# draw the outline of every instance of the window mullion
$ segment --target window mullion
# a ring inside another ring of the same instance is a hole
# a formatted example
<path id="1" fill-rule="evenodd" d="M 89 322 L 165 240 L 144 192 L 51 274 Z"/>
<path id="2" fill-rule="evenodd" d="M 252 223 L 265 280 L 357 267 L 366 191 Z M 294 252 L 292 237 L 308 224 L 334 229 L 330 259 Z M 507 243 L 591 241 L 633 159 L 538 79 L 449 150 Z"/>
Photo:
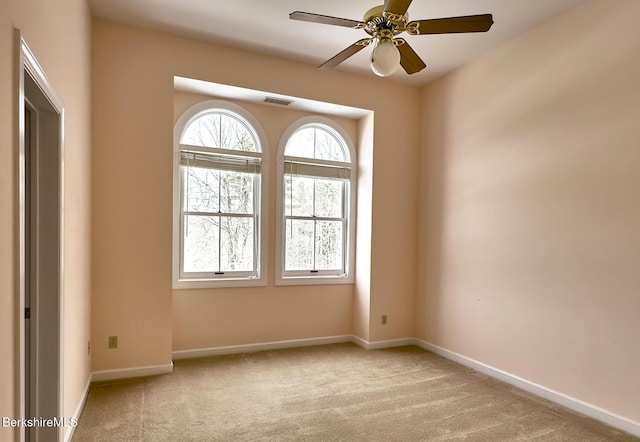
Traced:
<path id="1" fill-rule="evenodd" d="M 181 189 L 180 195 L 181 201 L 181 209 L 182 213 L 183 223 L 185 223 L 185 235 L 188 235 L 188 227 L 184 219 L 185 217 L 185 212 L 188 211 L 188 203 L 189 181 L 189 177 L 188 168 L 184 169 L 181 168 L 180 171 L 182 178 L 183 185 L 185 189 Z"/>
<path id="2" fill-rule="evenodd" d="M 217 212 L 191 211 L 189 212 L 184 212 L 185 215 L 208 216 L 221 216 L 228 217 L 249 218 L 253 218 L 255 214 L 247 213 L 241 213 Z"/>
<path id="3" fill-rule="evenodd" d="M 294 185 L 293 181 L 294 179 L 294 175 L 291 175 L 290 197 L 290 216 L 294 215 L 293 214 L 293 189 Z"/>
<path id="4" fill-rule="evenodd" d="M 340 222 L 344 220 L 344 218 L 334 217 L 326 217 L 304 216 L 291 216 L 285 215 L 285 219 L 290 220 L 294 220 L 315 221 L 336 221 Z"/>
<path id="5" fill-rule="evenodd" d="M 221 272 L 222 258 L 222 248 L 221 244 L 222 228 L 221 229 L 222 223 L 221 209 L 222 193 L 222 184 L 221 186 L 222 178 L 222 172 L 217 170 L 218 178 L 218 238 L 218 252 L 217 250 L 218 256 L 218 272 Z M 219 131 L 221 134 L 221 121 L 219 123 Z M 221 115 L 219 119 L 221 120 Z"/>
<path id="6" fill-rule="evenodd" d="M 317 247 L 317 220 L 313 219 L 313 253 L 312 257 L 313 257 L 312 271 L 317 271 L 317 261 L 316 257 Z"/>
<path id="7" fill-rule="evenodd" d="M 312 271 L 317 271 L 317 255 L 316 257 L 317 249 L 317 234 L 316 199 L 316 192 L 317 186 L 315 178 L 313 181 L 312 206 L 312 215 L 314 220 L 313 223 L 313 260 Z M 314 128 L 314 157 L 315 155 L 315 149 L 317 148 L 316 141 L 316 131 Z"/>
<path id="8" fill-rule="evenodd" d="M 259 215 L 263 216 L 261 209 L 261 195 L 259 195 L 259 189 L 260 179 L 255 177 L 252 178 L 253 188 L 253 236 L 254 240 L 253 249 L 253 271 L 257 276 L 258 270 L 258 264 L 259 260 L 258 257 L 260 236 L 258 230 L 258 223 L 260 222 Z"/>
<path id="9" fill-rule="evenodd" d="M 347 188 L 348 184 L 344 181 L 341 186 L 342 190 L 342 266 L 343 272 L 347 273 L 347 264 L 348 262 L 347 257 L 348 251 L 349 225 L 348 216 L 351 216 L 348 212 L 348 205 Z"/>

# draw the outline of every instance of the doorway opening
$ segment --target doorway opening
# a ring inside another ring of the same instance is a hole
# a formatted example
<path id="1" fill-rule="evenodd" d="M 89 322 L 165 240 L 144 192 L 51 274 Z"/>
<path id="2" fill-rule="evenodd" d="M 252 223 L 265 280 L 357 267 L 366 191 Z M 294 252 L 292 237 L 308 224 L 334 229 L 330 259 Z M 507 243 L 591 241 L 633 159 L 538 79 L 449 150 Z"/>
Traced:
<path id="1" fill-rule="evenodd" d="M 20 43 L 18 108 L 19 158 L 19 207 L 20 291 L 19 310 L 21 343 L 20 348 L 20 417 L 33 420 L 34 424 L 20 428 L 20 438 L 27 441 L 60 440 L 65 423 L 62 414 L 62 319 L 63 248 L 62 243 L 63 211 L 62 198 L 63 180 L 63 107 L 51 83 L 22 38 L 17 38 Z M 54 426 L 37 424 L 48 419 L 54 419 Z"/>

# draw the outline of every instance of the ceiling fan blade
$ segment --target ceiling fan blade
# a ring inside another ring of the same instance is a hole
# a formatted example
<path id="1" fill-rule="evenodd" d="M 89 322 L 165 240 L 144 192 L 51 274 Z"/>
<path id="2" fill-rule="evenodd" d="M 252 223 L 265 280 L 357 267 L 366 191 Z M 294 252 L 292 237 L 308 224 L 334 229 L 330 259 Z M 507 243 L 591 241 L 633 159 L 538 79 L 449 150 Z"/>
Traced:
<path id="1" fill-rule="evenodd" d="M 404 70 L 409 74 L 417 73 L 426 67 L 426 65 L 423 61 L 418 55 L 404 39 L 397 38 L 396 40 L 401 43 L 397 47 L 400 53 L 401 58 L 400 63 Z"/>
<path id="2" fill-rule="evenodd" d="M 413 0 L 386 0 L 384 6 L 384 12 L 395 14 L 402 16 L 405 15 L 412 1 Z"/>
<path id="3" fill-rule="evenodd" d="M 370 40 L 369 38 L 366 38 L 354 43 L 319 66 L 318 65 L 318 69 L 324 70 L 333 68 L 361 50 L 368 44 Z"/>
<path id="4" fill-rule="evenodd" d="M 360 21 L 323 15 L 299 11 L 295 11 L 289 14 L 289 18 L 293 20 L 297 20 L 310 22 L 324 24 L 340 26 L 344 27 L 355 28 L 364 24 Z"/>
<path id="5" fill-rule="evenodd" d="M 480 32 L 485 32 L 490 29 L 494 22 L 491 14 L 478 15 L 455 17 L 412 21 L 407 24 L 407 32 L 412 35 L 435 34 L 457 33 Z"/>

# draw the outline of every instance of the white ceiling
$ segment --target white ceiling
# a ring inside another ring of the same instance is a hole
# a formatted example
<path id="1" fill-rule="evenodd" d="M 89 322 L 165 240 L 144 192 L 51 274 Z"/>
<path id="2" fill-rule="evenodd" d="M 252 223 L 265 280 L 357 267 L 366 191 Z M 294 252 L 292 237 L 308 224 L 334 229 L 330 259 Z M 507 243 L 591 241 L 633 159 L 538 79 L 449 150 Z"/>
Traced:
<path id="1" fill-rule="evenodd" d="M 289 20 L 288 14 L 296 10 L 357 20 L 362 20 L 365 11 L 384 1 L 358 0 L 229 0 L 225 1 L 213 0 L 89 0 L 93 14 L 99 17 L 205 39 L 215 42 L 262 52 L 319 65 L 357 40 L 367 36 L 365 31 L 327 25 Z M 468 62 L 478 56 L 521 34 L 545 20 L 570 8 L 583 0 L 414 0 L 408 11 L 410 20 L 491 13 L 495 23 L 487 33 L 410 36 L 406 34 L 402 35 L 428 65 L 422 72 L 409 76 L 401 68 L 390 78 L 413 84 L 423 84 Z M 370 48 L 366 48 L 337 67 L 374 76 L 369 67 Z"/>

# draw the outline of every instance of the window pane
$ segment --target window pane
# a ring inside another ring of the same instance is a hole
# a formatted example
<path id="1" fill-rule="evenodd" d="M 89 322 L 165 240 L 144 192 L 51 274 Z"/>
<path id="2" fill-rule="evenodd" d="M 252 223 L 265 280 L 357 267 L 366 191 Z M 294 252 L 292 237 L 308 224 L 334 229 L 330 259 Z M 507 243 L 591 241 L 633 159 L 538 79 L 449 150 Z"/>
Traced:
<path id="1" fill-rule="evenodd" d="M 254 188 L 253 184 L 254 174 L 243 173 L 230 171 L 219 171 L 221 184 L 220 189 L 220 211 L 224 213 L 253 214 L 254 210 L 253 204 L 254 200 Z"/>
<path id="2" fill-rule="evenodd" d="M 310 178 L 291 175 L 286 174 L 285 177 L 285 214 L 291 216 L 313 216 L 314 179 Z"/>
<path id="3" fill-rule="evenodd" d="M 315 154 L 315 158 L 323 160 L 347 162 L 349 160 L 345 157 L 345 153 L 343 148 L 335 137 L 327 131 L 319 129 L 316 129 Z"/>
<path id="4" fill-rule="evenodd" d="M 191 123 L 187 128 L 183 134 L 181 141 L 182 144 L 187 144 L 199 146 L 214 147 L 219 147 L 220 121 L 220 114 L 210 113 L 200 117 Z"/>
<path id="5" fill-rule="evenodd" d="M 343 249 L 342 222 L 338 221 L 316 221 L 316 270 L 334 270 L 343 268 Z"/>
<path id="6" fill-rule="evenodd" d="M 285 270 L 313 270 L 313 253 L 314 237 L 313 233 L 314 225 L 314 221 L 292 220 L 286 220 L 286 233 Z"/>
<path id="7" fill-rule="evenodd" d="M 221 271 L 250 271 L 254 270 L 253 254 L 254 246 L 254 218 L 222 217 L 221 222 Z"/>
<path id="8" fill-rule="evenodd" d="M 183 272 L 211 272 L 218 271 L 219 267 L 218 239 L 219 225 L 219 217 L 209 216 L 190 215 L 185 217 L 185 226 L 183 246 L 184 247 L 183 260 Z"/>
<path id="9" fill-rule="evenodd" d="M 184 196 L 183 194 L 184 210 L 192 212 L 218 212 L 219 208 L 219 171 L 212 169 L 207 169 L 191 167 L 183 167 L 185 184 L 183 187 Z"/>
<path id="10" fill-rule="evenodd" d="M 213 112 L 201 116 L 192 122 L 185 130 L 181 139 L 181 143 L 184 144 L 225 149 L 257 152 L 256 141 L 252 133 L 246 125 L 238 118 L 222 113 Z"/>
<path id="11" fill-rule="evenodd" d="M 342 191 L 344 184 L 344 182 L 337 180 L 333 180 L 315 179 L 315 211 L 314 215 L 320 217 L 328 217 L 341 218 L 343 210 L 342 197 Z"/>
<path id="12" fill-rule="evenodd" d="M 345 150 L 344 144 L 330 131 L 321 127 L 314 126 L 301 129 L 294 133 L 289 139 L 285 148 L 285 155 L 317 159 L 321 160 L 345 162 L 349 162 L 349 158 Z"/>
<path id="13" fill-rule="evenodd" d="M 303 129 L 296 132 L 290 137 L 285 148 L 285 155 L 309 158 L 314 158 L 314 128 L 306 128 L 308 129 Z"/>
<path id="14" fill-rule="evenodd" d="M 255 143 L 253 137 L 247 128 L 239 121 L 233 118 L 223 115 L 221 118 L 221 147 L 227 149 L 256 152 Z"/>

